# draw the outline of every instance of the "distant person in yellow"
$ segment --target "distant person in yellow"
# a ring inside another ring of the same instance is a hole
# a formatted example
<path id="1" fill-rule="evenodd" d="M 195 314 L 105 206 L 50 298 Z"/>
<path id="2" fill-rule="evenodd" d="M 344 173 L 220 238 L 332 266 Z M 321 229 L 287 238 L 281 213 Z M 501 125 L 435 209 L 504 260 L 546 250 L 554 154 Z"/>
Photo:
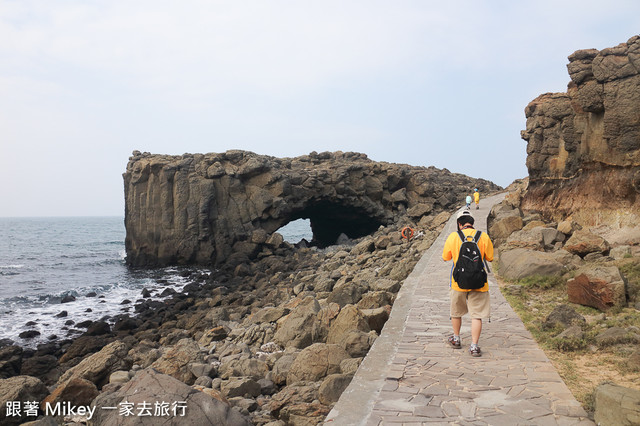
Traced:
<path id="1" fill-rule="evenodd" d="M 479 204 L 480 196 L 477 188 L 474 189 L 474 193 L 473 195 L 476 206 L 476 209 L 479 209 Z"/>
<path id="2" fill-rule="evenodd" d="M 474 229 L 474 220 L 469 211 L 464 210 L 457 215 L 458 232 L 453 232 L 448 236 L 443 249 L 442 257 L 445 262 L 453 259 L 454 263 L 450 282 L 451 292 L 450 314 L 453 328 L 453 335 L 448 338 L 449 344 L 456 349 L 461 349 L 460 331 L 462 323 L 462 316 L 469 312 L 471 319 L 471 344 L 469 350 L 471 356 L 477 357 L 481 356 L 481 351 L 478 345 L 482 327 L 482 319 L 490 317 L 490 301 L 486 270 L 483 261 L 493 261 L 493 246 L 492 242 L 487 234 Z"/>

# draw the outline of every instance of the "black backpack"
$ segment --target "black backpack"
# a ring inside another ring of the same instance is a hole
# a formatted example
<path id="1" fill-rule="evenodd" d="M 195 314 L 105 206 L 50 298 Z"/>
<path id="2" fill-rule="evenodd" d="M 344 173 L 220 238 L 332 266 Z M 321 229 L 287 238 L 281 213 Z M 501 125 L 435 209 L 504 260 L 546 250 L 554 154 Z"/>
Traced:
<path id="1" fill-rule="evenodd" d="M 475 235 L 472 240 L 468 240 L 462 231 L 458 231 L 458 234 L 462 240 L 459 255 L 453 271 L 453 277 L 460 289 L 473 290 L 482 288 L 487 281 L 487 274 L 485 270 L 481 253 L 477 243 L 482 233 L 481 231 L 476 231 Z"/>

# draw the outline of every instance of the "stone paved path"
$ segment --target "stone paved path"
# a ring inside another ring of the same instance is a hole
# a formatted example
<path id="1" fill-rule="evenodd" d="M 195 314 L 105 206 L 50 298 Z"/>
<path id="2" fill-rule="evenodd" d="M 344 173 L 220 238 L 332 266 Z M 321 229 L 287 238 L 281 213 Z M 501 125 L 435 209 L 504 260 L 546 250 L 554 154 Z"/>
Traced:
<path id="1" fill-rule="evenodd" d="M 448 282 L 452 263 L 441 260 L 442 248 L 448 234 L 455 229 L 455 214 L 433 245 L 423 256 L 403 285 L 394 304 L 390 318 L 347 389 L 325 420 L 325 425 L 483 425 L 593 425 L 549 361 L 500 292 L 492 274 L 490 280 L 492 316 L 490 322 L 484 321 L 480 345 L 484 355 L 479 358 L 470 357 L 468 350 L 470 339 L 470 319 L 463 316 L 462 338 L 463 350 L 453 350 L 444 340 L 451 334 Z M 504 194 L 481 200 L 481 209 L 471 211 L 476 220 L 476 228 L 486 232 L 486 218 L 492 205 L 500 201 Z"/>

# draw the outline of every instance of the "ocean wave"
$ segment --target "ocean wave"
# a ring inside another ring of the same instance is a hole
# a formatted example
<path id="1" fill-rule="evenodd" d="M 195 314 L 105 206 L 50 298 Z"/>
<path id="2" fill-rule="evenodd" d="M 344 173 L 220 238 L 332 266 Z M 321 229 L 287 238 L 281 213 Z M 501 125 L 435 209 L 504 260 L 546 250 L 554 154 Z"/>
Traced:
<path id="1" fill-rule="evenodd" d="M 25 265 L 21 264 L 12 264 L 10 265 L 0 265 L 0 269 L 17 269 L 24 268 Z"/>

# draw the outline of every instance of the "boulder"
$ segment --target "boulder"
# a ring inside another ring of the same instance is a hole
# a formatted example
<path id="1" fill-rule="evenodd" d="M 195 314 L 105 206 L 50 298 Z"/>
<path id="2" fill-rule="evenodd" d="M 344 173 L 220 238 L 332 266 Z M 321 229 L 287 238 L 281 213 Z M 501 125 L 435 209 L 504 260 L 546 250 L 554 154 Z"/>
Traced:
<path id="1" fill-rule="evenodd" d="M 368 333 L 358 330 L 351 330 L 344 334 L 338 344 L 352 357 L 364 357 L 367 353 L 375 341 L 377 335 L 374 330 Z"/>
<path id="2" fill-rule="evenodd" d="M 40 356 L 34 356 L 23 360 L 21 370 L 21 374 L 40 378 L 42 380 L 48 385 L 54 383 L 57 379 L 59 375 L 59 371 L 56 367 L 58 366 L 58 359 L 53 355 L 44 355 Z"/>
<path id="3" fill-rule="evenodd" d="M 399 281 L 386 278 L 379 278 L 370 283 L 370 290 L 376 292 L 381 291 L 379 292 L 384 292 L 397 293 L 401 287 L 401 283 Z"/>
<path id="4" fill-rule="evenodd" d="M 148 340 L 143 340 L 133 347 L 128 353 L 128 355 L 131 359 L 133 364 L 136 364 L 143 368 L 148 368 L 151 364 L 162 356 L 162 353 L 157 342 L 153 342 Z"/>
<path id="5" fill-rule="evenodd" d="M 585 230 L 576 230 L 566 242 L 563 248 L 571 253 L 572 253 L 583 257 L 590 253 L 599 253 L 606 254 L 610 248 L 609 243 L 602 237 Z"/>
<path id="6" fill-rule="evenodd" d="M 130 376 L 128 371 L 116 371 L 111 374 L 109 378 L 109 382 L 110 384 L 117 383 L 125 383 L 129 381 L 130 380 Z"/>
<path id="7" fill-rule="evenodd" d="M 323 404 L 330 405 L 338 401 L 339 397 L 347 387 L 351 381 L 353 376 L 348 374 L 331 374 L 324 379 L 318 390 L 318 400 Z"/>
<path id="8" fill-rule="evenodd" d="M 280 412 L 284 407 L 311 403 L 315 400 L 317 400 L 318 390 L 321 383 L 297 383 L 285 387 L 273 396 L 267 407 L 277 418 L 281 418 Z"/>
<path id="9" fill-rule="evenodd" d="M 287 375 L 287 385 L 302 381 L 317 381 L 330 374 L 340 373 L 340 361 L 350 357 L 342 347 L 333 344 L 315 343 L 301 351 L 292 364 Z"/>
<path id="10" fill-rule="evenodd" d="M 391 305 L 387 305 L 378 308 L 372 309 L 360 309 L 360 311 L 367 323 L 370 329 L 375 331 L 379 334 L 389 317 L 391 310 Z"/>
<path id="11" fill-rule="evenodd" d="M 566 329 L 574 325 L 581 325 L 586 324 L 586 319 L 575 311 L 570 305 L 562 304 L 555 307 L 545 320 L 543 324 L 543 327 L 548 329 L 558 327 Z"/>
<path id="12" fill-rule="evenodd" d="M 514 214 L 512 215 L 506 216 L 495 220 L 491 226 L 489 230 L 489 234 L 493 240 L 494 239 L 498 241 L 506 239 L 510 235 L 515 232 L 521 230 L 523 227 L 523 220 L 519 214 Z"/>
<path id="13" fill-rule="evenodd" d="M 630 355 L 626 363 L 627 369 L 628 367 L 631 371 L 636 372 L 640 371 L 640 347 L 639 347 Z"/>
<path id="14" fill-rule="evenodd" d="M 269 322 L 275 322 L 284 316 L 288 314 L 290 310 L 284 307 L 266 307 L 251 315 L 245 320 L 245 324 L 251 324 Z"/>
<path id="15" fill-rule="evenodd" d="M 328 303 L 337 303 L 341 308 L 349 304 L 355 304 L 359 302 L 363 294 L 366 290 L 359 284 L 352 282 L 348 282 L 341 285 L 337 285 L 332 289 L 331 293 L 327 299 Z"/>
<path id="16" fill-rule="evenodd" d="M 12 416 L 14 415 L 7 416 L 7 402 L 24 401 L 35 401 L 39 403 L 47 396 L 49 392 L 46 386 L 38 378 L 27 376 L 16 376 L 6 379 L 0 379 L 0 424 L 5 425 L 16 425 L 22 423 L 26 420 L 34 420 L 35 418 L 30 419 L 26 417 Z"/>
<path id="17" fill-rule="evenodd" d="M 212 328 L 206 331 L 199 340 L 198 343 L 206 347 L 210 345 L 213 342 L 224 340 L 228 335 L 231 330 L 227 326 L 221 325 Z"/>
<path id="18" fill-rule="evenodd" d="M 522 248 L 534 250 L 542 250 L 544 247 L 542 237 L 541 228 L 535 228 L 533 229 L 516 231 L 509 236 L 503 246 L 501 246 L 501 250 L 510 250 L 518 248 Z"/>
<path id="19" fill-rule="evenodd" d="M 96 353 L 84 359 L 77 365 L 66 371 L 59 380 L 58 383 L 64 383 L 72 378 L 77 377 L 88 380 L 95 384 L 99 388 L 106 384 L 111 373 L 120 370 L 129 370 L 131 366 L 131 360 L 127 357 L 128 347 L 124 342 L 119 341 L 115 341 L 106 346 Z"/>
<path id="20" fill-rule="evenodd" d="M 554 246 L 555 243 L 560 242 L 560 243 L 565 241 L 565 235 L 557 230 L 558 229 L 542 227 L 540 230 L 542 237 L 543 246 L 546 248 L 550 248 Z"/>
<path id="21" fill-rule="evenodd" d="M 286 353 L 276 361 L 271 371 L 271 380 L 277 385 L 283 385 L 286 383 L 287 377 L 293 363 L 298 355 L 298 353 Z"/>
<path id="22" fill-rule="evenodd" d="M 195 363 L 203 363 L 204 357 L 197 342 L 192 339 L 181 339 L 175 346 L 171 348 L 150 366 L 161 373 L 166 374 L 189 385 L 194 383 L 197 377 L 191 372 L 190 364 Z"/>
<path id="23" fill-rule="evenodd" d="M 97 352 L 104 347 L 106 342 L 104 337 L 90 336 L 80 336 L 73 341 L 62 356 L 59 361 L 62 364 L 72 360 L 73 358 L 82 357 L 88 354 Z"/>
<path id="24" fill-rule="evenodd" d="M 280 319 L 274 337 L 274 341 L 282 347 L 287 347 L 304 348 L 316 341 L 319 333 L 319 321 L 316 314 L 320 311 L 320 305 L 312 296 L 307 297 L 286 316 Z"/>
<path id="25" fill-rule="evenodd" d="M 623 246 L 618 246 L 610 249 L 610 253 L 609 255 L 613 258 L 617 260 L 632 256 L 632 251 L 631 246 L 627 245 L 621 245 Z"/>
<path id="26" fill-rule="evenodd" d="M 75 377 L 61 384 L 50 394 L 42 401 L 41 407 L 45 410 L 45 404 L 53 405 L 62 402 L 70 402 L 76 406 L 83 405 L 88 406 L 95 397 L 99 395 L 99 392 L 95 384 L 85 379 Z"/>
<path id="27" fill-rule="evenodd" d="M 250 377 L 231 377 L 230 379 L 222 382 L 221 388 L 223 395 L 228 398 L 237 397 L 248 395 L 254 397 L 259 396 L 262 388 L 258 381 Z"/>
<path id="28" fill-rule="evenodd" d="M 631 426 L 640 424 L 640 390 L 628 388 L 611 383 L 604 383 L 597 387 L 595 393 L 595 405 L 594 420 L 601 425 Z"/>
<path id="29" fill-rule="evenodd" d="M 359 367 L 363 359 L 362 356 L 358 358 L 352 358 L 344 359 L 340 364 L 340 372 L 343 374 L 354 375 Z"/>
<path id="30" fill-rule="evenodd" d="M 111 329 L 108 323 L 101 321 L 96 321 L 91 324 L 87 329 L 87 331 L 83 334 L 86 336 L 100 336 L 112 333 L 111 332 Z"/>
<path id="31" fill-rule="evenodd" d="M 12 345 L 0 348 L 0 379 L 3 379 L 19 375 L 21 369 L 23 349 L 18 346 Z"/>
<path id="32" fill-rule="evenodd" d="M 389 292 L 383 291 L 369 291 L 363 295 L 361 299 L 356 306 L 360 309 L 373 309 L 393 304 L 395 298 L 393 294 Z"/>
<path id="33" fill-rule="evenodd" d="M 518 248 L 510 250 L 502 251 L 499 254 L 499 275 L 508 280 L 518 280 L 530 276 L 557 276 L 562 274 L 565 269 L 564 265 L 556 260 L 556 258 L 553 254 L 524 248 Z"/>
<path id="34" fill-rule="evenodd" d="M 355 330 L 367 333 L 371 330 L 366 318 L 358 308 L 352 305 L 346 305 L 340 312 L 329 328 L 326 342 L 329 344 L 341 344 L 349 332 Z"/>
<path id="35" fill-rule="evenodd" d="M 106 392 L 99 395 L 92 403 L 96 408 L 94 417 L 88 425 L 117 425 L 122 426 L 145 425 L 154 426 L 160 423 L 164 425 L 205 425 L 214 424 L 234 426 L 250 426 L 251 422 L 227 404 L 205 393 L 194 389 L 178 380 L 149 368 L 141 371 L 130 381 L 115 392 Z M 121 416 L 118 410 L 106 410 L 101 407 L 118 407 L 120 403 L 125 401 L 131 404 L 136 408 L 134 415 L 147 403 L 151 406 L 151 416 Z M 159 415 L 154 415 L 156 405 L 166 404 L 167 410 Z"/>
<path id="36" fill-rule="evenodd" d="M 580 225 L 575 222 L 571 220 L 566 220 L 559 222 L 557 226 L 557 230 L 565 235 L 570 236 L 575 230 L 579 230 L 583 228 Z"/>
<path id="37" fill-rule="evenodd" d="M 598 345 L 604 347 L 619 344 L 631 343 L 636 344 L 640 343 L 640 334 L 637 333 L 637 329 L 631 328 L 627 329 L 620 327 L 610 327 L 597 335 L 595 340 Z"/>
<path id="38" fill-rule="evenodd" d="M 252 378 L 257 381 L 265 377 L 269 370 L 267 364 L 263 361 L 253 358 L 245 358 L 243 359 L 234 359 L 226 361 L 223 361 L 219 368 L 219 376 L 223 379 L 228 379 L 231 377 L 247 376 Z"/>
<path id="39" fill-rule="evenodd" d="M 284 420 L 287 425 L 296 426 L 309 426 L 321 424 L 330 411 L 330 407 L 322 404 L 320 402 L 314 401 L 315 402 L 289 405 L 283 407 L 280 413 L 280 419 Z"/>
<path id="40" fill-rule="evenodd" d="M 407 210 L 407 215 L 410 217 L 415 218 L 419 218 L 425 215 L 428 215 L 433 209 L 433 204 L 425 203 L 420 203 L 412 207 Z"/>
<path id="41" fill-rule="evenodd" d="M 621 275 L 617 267 L 597 266 L 589 266 L 579 270 L 577 276 L 567 282 L 567 289 L 568 297 L 570 302 L 593 307 L 604 311 L 614 306 L 626 306 L 626 295 L 625 284 Z"/>

